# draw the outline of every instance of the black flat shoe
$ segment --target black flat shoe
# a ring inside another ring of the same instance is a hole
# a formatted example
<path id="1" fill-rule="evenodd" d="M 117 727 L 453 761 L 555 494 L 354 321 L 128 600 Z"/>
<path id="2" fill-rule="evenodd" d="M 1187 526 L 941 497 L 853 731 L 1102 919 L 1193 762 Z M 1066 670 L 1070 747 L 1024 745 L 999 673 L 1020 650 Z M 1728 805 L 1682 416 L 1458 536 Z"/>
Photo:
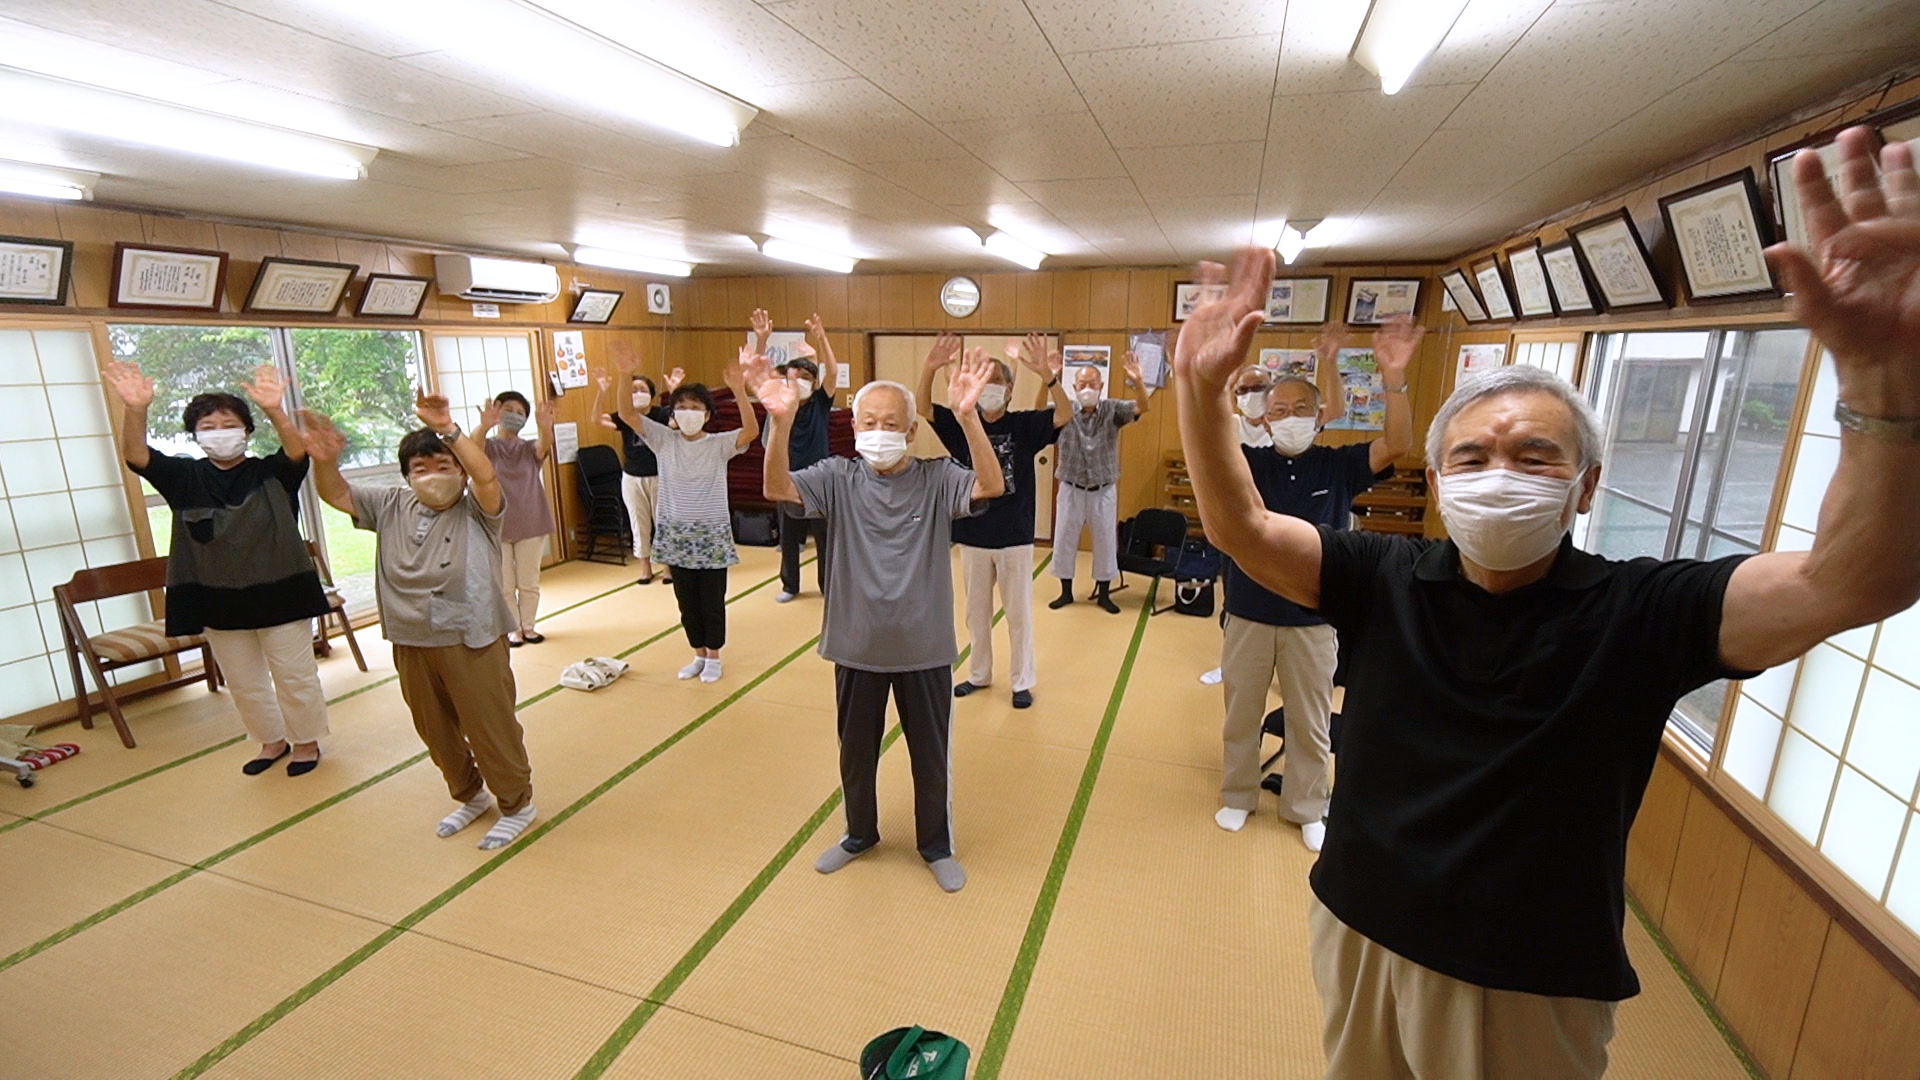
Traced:
<path id="1" fill-rule="evenodd" d="M 317 767 L 323 755 L 317 755 L 312 761 L 290 761 L 286 770 L 288 776 L 293 777 L 301 776 L 311 772 Z"/>
<path id="2" fill-rule="evenodd" d="M 538 644 L 542 643 L 546 640 L 544 635 L 531 631 L 527 631 L 522 634 L 523 641 L 527 644 Z"/>
<path id="3" fill-rule="evenodd" d="M 955 685 L 953 689 L 953 694 L 955 698 L 963 698 L 976 691 L 985 688 L 967 681 Z"/>
<path id="4" fill-rule="evenodd" d="M 276 762 L 290 754 L 291 748 L 290 743 L 272 757 L 258 757 L 243 765 L 243 773 L 250 776 L 256 776 L 265 772 Z"/>
<path id="5" fill-rule="evenodd" d="M 1032 707 L 1033 699 L 1031 692 L 1026 690 L 1013 692 L 1012 699 L 1012 706 L 1017 709 L 1026 709 Z"/>
<path id="6" fill-rule="evenodd" d="M 637 584 L 642 585 L 650 585 L 654 580 L 653 574 L 637 579 Z"/>
<path id="7" fill-rule="evenodd" d="M 522 646 L 523 642 L 508 636 L 507 643 L 510 648 L 518 648 Z"/>

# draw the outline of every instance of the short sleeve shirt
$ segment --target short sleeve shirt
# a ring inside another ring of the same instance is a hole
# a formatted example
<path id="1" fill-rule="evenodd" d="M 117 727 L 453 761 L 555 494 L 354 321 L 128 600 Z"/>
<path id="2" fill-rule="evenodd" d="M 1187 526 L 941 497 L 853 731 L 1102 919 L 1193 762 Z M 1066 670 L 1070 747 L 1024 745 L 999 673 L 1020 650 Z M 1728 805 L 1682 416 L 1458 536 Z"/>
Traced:
<path id="1" fill-rule="evenodd" d="M 1287 457 L 1271 447 L 1242 447 L 1266 509 L 1337 530 L 1349 527 L 1351 502 L 1373 484 L 1376 476 L 1371 467 L 1371 446 L 1364 443 L 1338 447 L 1314 445 L 1296 457 Z M 1302 626 L 1323 624 L 1323 618 L 1260 586 L 1232 560 L 1226 560 L 1226 613 L 1235 617 L 1274 626 Z"/>
<path id="2" fill-rule="evenodd" d="M 470 491 L 451 507 L 437 512 L 421 503 L 410 487 L 352 484 L 353 524 L 377 534 L 376 586 L 384 637 L 398 645 L 430 647 L 461 645 L 475 649 L 485 648 L 518 626 L 498 584 L 503 513 L 490 515 L 482 510 Z"/>
<path id="3" fill-rule="evenodd" d="M 659 521 L 725 526 L 730 528 L 728 493 L 728 463 L 742 452 L 738 431 L 706 432 L 689 440 L 678 431 L 643 416 L 641 435 L 658 459 L 661 478 L 655 516 Z"/>
<path id="4" fill-rule="evenodd" d="M 900 473 L 882 476 L 861 460 L 831 457 L 791 476 L 800 496 L 799 514 L 826 520 L 827 596 L 819 654 L 838 665 L 875 672 L 901 672 L 948 666 L 957 658 L 949 542 L 952 520 L 977 514 L 986 504 L 972 501 L 975 473 L 948 459 L 915 459 Z"/>
<path id="5" fill-rule="evenodd" d="M 1137 404 L 1130 400 L 1103 399 L 1093 411 L 1075 408 L 1072 418 L 1058 433 L 1059 449 L 1055 477 L 1065 483 L 1084 488 L 1100 488 L 1116 483 L 1119 477 L 1119 429 L 1137 419 Z"/>
<path id="6" fill-rule="evenodd" d="M 639 477 L 651 477 L 659 475 L 657 460 L 652 450 L 634 429 L 616 412 L 610 419 L 622 435 L 623 447 L 623 471 L 628 475 Z M 658 422 L 661 418 L 656 412 L 647 414 Z"/>
<path id="7" fill-rule="evenodd" d="M 170 635 L 187 637 L 207 629 L 261 629 L 323 615 L 329 610 L 316 567 L 298 527 L 298 493 L 310 465 L 305 457 L 296 463 L 280 450 L 264 458 L 249 457 L 224 470 L 207 459 L 168 455 L 149 447 L 149 463 L 135 470 L 167 501 L 173 515 L 168 572 L 166 627 Z"/>
<path id="8" fill-rule="evenodd" d="M 833 401 L 832 394 L 824 388 L 816 387 L 810 397 L 797 408 L 789 436 L 789 469 L 796 471 L 812 465 L 828 457 L 830 453 L 829 427 Z"/>
<path id="9" fill-rule="evenodd" d="M 990 501 L 982 514 L 953 521 L 952 541 L 975 548 L 1000 549 L 1033 544 L 1035 536 L 1036 498 L 1034 457 L 1058 438 L 1053 409 L 1007 411 L 998 420 L 982 422 L 989 442 L 995 452 L 1007 487 L 1004 494 Z M 947 406 L 935 405 L 932 428 L 955 462 L 972 468 L 971 451 L 957 416 Z"/>
<path id="10" fill-rule="evenodd" d="M 1671 710 L 1682 695 L 1717 678 L 1747 678 L 1720 662 L 1718 643 L 1724 592 L 1742 556 L 1714 561 L 1611 561 L 1564 544 L 1543 581 L 1496 596 L 1462 578 L 1454 543 L 1322 528 L 1321 613 L 1340 633 L 1348 670 L 1339 782 L 1333 793 L 1326 844 L 1310 878 L 1317 897 L 1345 924 L 1394 953 L 1453 978 L 1487 988 L 1611 1001 L 1633 996 L 1640 989 L 1622 939 L 1626 846 Z"/>
<path id="11" fill-rule="evenodd" d="M 540 448 L 536 443 L 515 436 L 489 437 L 485 442 L 486 453 L 494 466 L 505 500 L 501 539 L 505 544 L 549 535 L 556 531 L 554 520 L 541 478 Z"/>

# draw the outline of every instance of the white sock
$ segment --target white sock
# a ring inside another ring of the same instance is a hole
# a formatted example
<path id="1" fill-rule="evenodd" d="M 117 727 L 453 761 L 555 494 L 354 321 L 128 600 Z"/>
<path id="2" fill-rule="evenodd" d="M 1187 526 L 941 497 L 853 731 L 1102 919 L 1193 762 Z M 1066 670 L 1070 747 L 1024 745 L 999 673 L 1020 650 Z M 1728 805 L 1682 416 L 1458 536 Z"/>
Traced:
<path id="1" fill-rule="evenodd" d="M 682 680 L 692 679 L 703 674 L 706 662 L 706 658 L 696 655 L 691 662 L 679 670 L 677 677 Z"/>
<path id="2" fill-rule="evenodd" d="M 1204 673 L 1199 677 L 1199 681 L 1205 685 L 1216 685 L 1222 682 L 1223 678 L 1223 673 L 1221 668 L 1216 668 Z"/>
<path id="3" fill-rule="evenodd" d="M 530 801 L 522 810 L 512 815 L 504 815 L 498 818 L 477 846 L 482 850 L 492 850 L 506 846 L 518 837 L 535 819 L 536 809 Z"/>
<path id="4" fill-rule="evenodd" d="M 1303 844 L 1309 851 L 1318 852 L 1322 850 L 1326 832 L 1326 826 L 1324 821 L 1307 822 L 1301 825 Z"/>
<path id="5" fill-rule="evenodd" d="M 718 681 L 722 675 L 722 665 L 719 658 L 706 658 L 702 670 L 699 675 L 701 682 L 712 683 Z"/>
<path id="6" fill-rule="evenodd" d="M 1230 832 L 1236 832 L 1243 828 L 1250 816 L 1250 811 L 1243 810 L 1230 807 L 1222 807 L 1215 815 L 1216 824 L 1221 828 Z"/>
<path id="7" fill-rule="evenodd" d="M 492 805 L 490 794 L 484 790 L 472 800 L 462 805 L 443 819 L 436 828 L 437 835 L 443 838 L 449 837 L 466 828 Z"/>

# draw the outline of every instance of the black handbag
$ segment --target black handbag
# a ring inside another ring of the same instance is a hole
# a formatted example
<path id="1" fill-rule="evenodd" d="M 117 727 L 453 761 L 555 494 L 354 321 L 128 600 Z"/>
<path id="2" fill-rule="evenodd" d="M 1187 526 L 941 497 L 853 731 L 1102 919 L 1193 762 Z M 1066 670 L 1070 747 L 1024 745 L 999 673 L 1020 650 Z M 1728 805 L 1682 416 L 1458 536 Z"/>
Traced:
<path id="1" fill-rule="evenodd" d="M 1216 581 L 1210 580 L 1175 580 L 1174 610 L 1178 613 L 1200 617 L 1212 617 L 1216 607 Z"/>

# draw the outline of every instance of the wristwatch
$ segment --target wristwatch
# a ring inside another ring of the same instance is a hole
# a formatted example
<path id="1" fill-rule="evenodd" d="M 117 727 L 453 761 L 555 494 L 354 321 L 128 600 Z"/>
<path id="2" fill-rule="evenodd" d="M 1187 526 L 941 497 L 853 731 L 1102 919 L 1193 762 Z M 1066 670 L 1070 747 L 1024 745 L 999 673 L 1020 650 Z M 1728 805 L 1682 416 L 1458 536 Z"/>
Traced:
<path id="1" fill-rule="evenodd" d="M 436 431 L 443 443 L 450 443 L 458 439 L 463 433 L 461 427 L 457 423 L 453 424 L 450 432 Z"/>
<path id="2" fill-rule="evenodd" d="M 1056 375 L 1046 384 L 1045 389 L 1050 389 L 1060 384 L 1060 377 Z"/>
<path id="3" fill-rule="evenodd" d="M 1403 394 L 1407 392 L 1409 388 L 1407 384 L 1403 383 L 1400 387 L 1394 388 L 1384 388 L 1384 392 L 1392 394 Z"/>
<path id="4" fill-rule="evenodd" d="M 1843 429 L 1880 439 L 1899 442 L 1910 441 L 1920 441 L 1920 418 L 1902 418 L 1888 419 L 1867 416 L 1857 412 L 1843 402 L 1835 401 L 1834 418 Z"/>

